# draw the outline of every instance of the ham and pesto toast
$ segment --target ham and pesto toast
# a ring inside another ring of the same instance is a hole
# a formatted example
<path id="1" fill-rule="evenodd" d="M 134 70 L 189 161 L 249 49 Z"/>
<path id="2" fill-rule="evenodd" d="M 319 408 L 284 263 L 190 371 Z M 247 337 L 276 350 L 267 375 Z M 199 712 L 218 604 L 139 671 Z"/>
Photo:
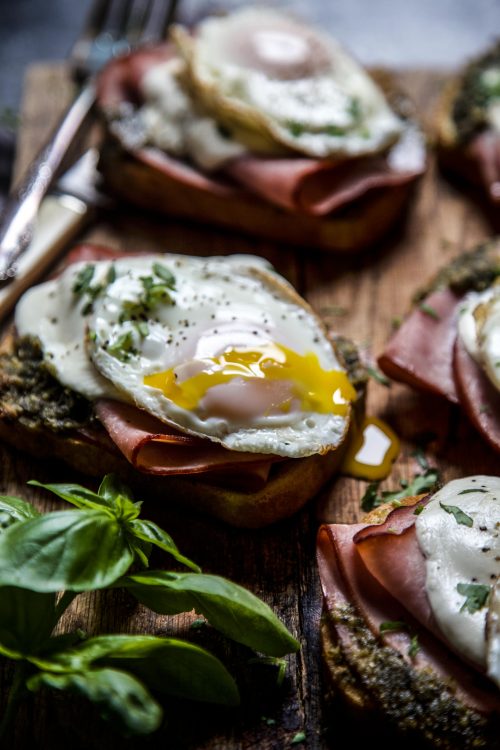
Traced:
<path id="1" fill-rule="evenodd" d="M 294 514 L 333 475 L 341 460 L 355 410 L 362 410 L 366 375 L 353 345 L 341 338 L 329 336 L 314 312 L 292 287 L 261 258 L 238 256 L 199 258 L 169 254 L 123 254 L 101 247 L 87 245 L 74 249 L 62 274 L 26 292 L 16 307 L 15 328 L 4 342 L 0 363 L 0 435 L 6 441 L 37 456 L 59 457 L 83 473 L 99 476 L 112 470 L 137 487 L 146 487 L 165 502 L 190 505 L 239 527 L 259 527 Z"/>
<path id="2" fill-rule="evenodd" d="M 499 325 L 500 287 L 497 282 L 500 271 L 500 240 L 494 239 L 457 258 L 439 273 L 424 290 L 417 293 L 412 310 L 389 341 L 378 361 L 380 367 L 386 375 L 418 389 L 434 393 L 462 406 L 473 424 L 495 450 L 500 451 L 500 370 Z"/>
<path id="3" fill-rule="evenodd" d="M 389 739 L 414 743 L 411 747 L 456 750 L 494 750 L 500 747 L 500 541 L 498 533 L 500 477 L 475 476 L 451 481 L 433 495 L 407 498 L 401 507 L 381 506 L 360 524 L 333 524 L 321 526 L 318 538 L 318 560 L 324 600 L 321 630 L 323 659 L 330 692 L 346 704 L 358 722 Z"/>
<path id="4" fill-rule="evenodd" d="M 444 90 L 437 113 L 438 153 L 443 166 L 480 186 L 490 201 L 497 206 L 500 202 L 500 41 L 496 41 L 494 45 L 481 56 L 471 61 L 458 75 L 454 77 Z"/>
<path id="5" fill-rule="evenodd" d="M 111 62 L 98 80 L 98 102 L 105 130 L 100 166 L 108 188 L 123 199 L 163 213 L 212 223 L 288 243 L 344 251 L 356 250 L 376 242 L 398 218 L 413 186 L 426 167 L 424 137 L 412 117 L 412 108 L 386 75 L 377 82 L 332 39 L 285 13 L 260 7 L 241 9 L 226 17 L 208 18 L 191 31 L 175 26 L 168 44 L 134 52 Z"/>

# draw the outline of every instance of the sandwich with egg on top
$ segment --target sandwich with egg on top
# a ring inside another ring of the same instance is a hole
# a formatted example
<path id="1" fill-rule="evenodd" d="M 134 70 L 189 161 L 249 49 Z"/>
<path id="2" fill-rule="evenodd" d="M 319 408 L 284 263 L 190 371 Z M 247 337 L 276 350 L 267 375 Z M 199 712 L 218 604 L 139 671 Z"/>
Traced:
<path id="1" fill-rule="evenodd" d="M 416 294 L 415 303 L 410 313 L 390 339 L 378 361 L 380 367 L 386 375 L 418 389 L 439 395 L 463 407 L 471 422 L 495 451 L 500 452 L 500 288 L 498 281 L 500 274 L 500 241 L 498 238 L 481 244 L 471 251 L 459 256 L 439 272 L 426 288 Z"/>
<path id="2" fill-rule="evenodd" d="M 333 39 L 278 9 L 245 7 L 227 16 L 206 18 L 190 32 L 179 26 L 173 27 L 168 44 L 139 50 L 110 62 L 98 80 L 98 101 L 105 133 L 100 165 L 107 187 L 122 198 L 149 209 L 219 225 L 292 244 L 347 252 L 374 244 L 399 217 L 413 187 L 425 168 L 426 152 L 423 134 L 412 118 L 412 107 L 385 74 L 377 82 Z"/>
<path id="3" fill-rule="evenodd" d="M 464 177 L 475 185 L 479 185 L 491 203 L 495 205 L 500 204 L 500 41 L 497 41 L 490 49 L 476 59 L 472 60 L 460 73 L 452 79 L 442 95 L 436 117 L 438 155 L 443 166 L 451 171 Z"/>
<path id="4" fill-rule="evenodd" d="M 387 504 L 376 509 L 360 524 L 333 524 L 321 526 L 318 538 L 318 561 L 324 597 L 324 608 L 321 627 L 323 659 L 331 695 L 342 699 L 359 722 L 372 733 L 375 729 L 388 740 L 414 742 L 411 747 L 462 750 L 494 750 L 500 747 L 500 537 L 498 527 L 500 515 L 500 477 L 474 476 L 451 481 L 432 495 L 408 498 L 397 506 Z"/>
<path id="5" fill-rule="evenodd" d="M 177 255 L 125 255 L 98 246 L 81 246 L 74 251 L 65 270 L 57 277 L 27 291 L 16 307 L 15 330 L 5 343 L 0 365 L 0 434 L 3 439 L 35 455 L 58 457 L 84 473 L 98 476 L 110 471 L 171 503 L 191 505 L 237 526 L 258 527 L 292 515 L 332 476 L 340 463 L 355 409 L 362 409 L 366 376 L 352 344 L 328 335 L 312 309 L 266 261 L 252 256 L 196 257 Z"/>

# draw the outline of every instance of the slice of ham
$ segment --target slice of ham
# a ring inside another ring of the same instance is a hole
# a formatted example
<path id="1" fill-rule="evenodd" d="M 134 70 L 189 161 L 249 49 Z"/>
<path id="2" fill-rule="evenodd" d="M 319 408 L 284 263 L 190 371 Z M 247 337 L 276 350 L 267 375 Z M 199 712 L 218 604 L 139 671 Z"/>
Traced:
<path id="1" fill-rule="evenodd" d="M 426 390 L 445 397 L 453 403 L 458 403 L 459 399 L 456 388 L 453 370 L 453 353 L 457 332 L 457 322 L 461 298 L 448 288 L 444 288 L 431 293 L 410 315 L 403 323 L 389 342 L 384 352 L 377 361 L 383 372 L 393 379 L 405 382 L 414 387 Z"/>
<path id="2" fill-rule="evenodd" d="M 455 346 L 453 363 L 455 379 L 460 402 L 465 409 L 471 421 L 495 450 L 500 452 L 500 394 L 474 359 L 470 356 L 461 340 L 457 338 Z"/>
<path id="3" fill-rule="evenodd" d="M 247 191 L 287 210 L 318 216 L 326 215 L 349 204 L 374 190 L 398 189 L 412 182 L 425 171 L 425 156 L 414 162 L 415 146 L 409 142 L 399 149 L 398 159 L 392 159 L 391 154 L 336 161 L 305 158 L 299 154 L 280 158 L 252 155 L 237 158 L 228 163 L 223 170 L 214 175 L 204 174 L 194 167 L 153 148 L 141 148 L 134 156 L 184 184 L 227 197 Z M 175 52 L 171 44 L 138 51 L 110 62 L 98 78 L 97 101 L 102 110 L 113 118 L 125 102 L 140 105 L 141 97 L 140 85 L 142 78 L 151 66 L 172 58 Z M 406 148 L 411 160 L 408 167 L 401 168 L 401 159 L 405 159 Z"/>
<path id="4" fill-rule="evenodd" d="M 352 525 L 336 524 L 322 526 L 318 535 L 318 561 L 325 605 L 333 613 L 342 611 L 349 603 L 353 605 L 373 634 L 398 652 L 417 670 L 432 672 L 441 678 L 445 684 L 453 685 L 457 696 L 464 702 L 476 710 L 486 713 L 500 710 L 500 696 L 482 675 L 461 661 L 453 654 L 412 616 L 407 605 L 413 594 L 413 589 L 404 596 L 403 601 L 393 596 L 365 566 L 363 557 L 359 554 L 361 546 L 353 541 L 357 536 L 366 541 L 391 537 L 393 543 L 399 537 L 404 537 L 411 527 L 407 515 L 404 523 L 397 522 L 401 530 L 399 535 L 389 534 L 381 528 L 378 534 L 372 532 L 373 527 L 357 524 Z M 334 619 L 336 634 L 345 649 L 351 649 L 351 633 L 341 616 Z M 381 622 L 402 621 L 408 626 L 408 632 L 387 631 L 381 636 L 380 631 Z M 393 572 L 401 568 L 408 568 L 410 579 L 414 562 L 413 556 L 408 560 L 402 556 L 403 551 L 400 547 L 398 563 Z M 408 654 L 411 634 L 417 634 L 419 650 L 415 658 L 411 659 Z M 367 528 L 371 528 L 369 534 L 364 533 Z"/>
<path id="5" fill-rule="evenodd" d="M 272 463 L 279 460 L 279 457 L 231 451 L 214 442 L 191 436 L 178 431 L 132 405 L 103 399 L 96 403 L 95 410 L 98 417 L 113 441 L 130 463 L 140 471 L 164 476 L 209 473 L 221 471 L 235 473 L 242 486 L 255 488 L 266 483 Z"/>

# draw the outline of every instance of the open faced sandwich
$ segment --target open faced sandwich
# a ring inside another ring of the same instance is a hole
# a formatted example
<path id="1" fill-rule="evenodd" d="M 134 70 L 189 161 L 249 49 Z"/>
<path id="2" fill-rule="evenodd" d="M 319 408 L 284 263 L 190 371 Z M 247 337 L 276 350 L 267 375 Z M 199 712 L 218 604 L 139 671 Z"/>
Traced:
<path id="1" fill-rule="evenodd" d="M 379 360 L 379 366 L 388 376 L 417 388 L 432 392 L 462 406 L 474 425 L 495 450 L 500 451 L 500 289 L 498 282 L 500 272 L 500 240 L 496 239 L 482 244 L 474 250 L 459 257 L 441 271 L 425 290 L 417 294 L 413 310 L 389 341 Z"/>
<path id="2" fill-rule="evenodd" d="M 411 105 L 384 76 L 379 84 L 330 37 L 275 9 L 246 7 L 228 16 L 207 18 L 191 32 L 180 26 L 173 28 L 170 41 L 162 46 L 140 50 L 111 62 L 99 78 L 98 103 L 106 129 L 100 167 L 109 188 L 123 198 L 150 209 L 212 223 L 291 243 L 340 250 L 354 250 L 375 242 L 399 215 L 413 184 L 425 169 L 425 146 L 422 134 L 411 116 Z"/>
<path id="3" fill-rule="evenodd" d="M 291 515 L 319 490 L 338 467 L 350 428 L 353 408 L 362 408 L 365 374 L 352 343 L 329 337 L 313 310 L 267 262 L 252 255 L 202 258 L 177 255 L 125 255 L 98 246 L 82 246 L 73 251 L 66 269 L 57 277 L 27 291 L 16 307 L 14 333 L 5 341 L 0 362 L 0 435 L 7 441 L 38 456 L 59 457 L 86 474 L 97 476 L 114 470 L 133 485 L 148 488 L 167 502 L 193 505 L 237 526 L 258 527 Z"/>
<path id="4" fill-rule="evenodd" d="M 345 700 L 360 721 L 392 731 L 393 735 L 416 741 L 415 747 L 445 748 L 449 750 L 496 749 L 500 747 L 500 477 L 474 476 L 449 482 L 433 495 L 408 498 L 402 507 L 381 506 L 362 523 L 323 525 L 318 535 L 318 561 L 324 597 L 322 625 L 322 651 L 331 690 Z"/>
<path id="5" fill-rule="evenodd" d="M 437 121 L 439 155 L 444 166 L 482 187 L 490 201 L 496 204 L 500 204 L 500 40 L 483 55 L 469 63 L 459 75 L 446 88 L 439 106 Z"/>

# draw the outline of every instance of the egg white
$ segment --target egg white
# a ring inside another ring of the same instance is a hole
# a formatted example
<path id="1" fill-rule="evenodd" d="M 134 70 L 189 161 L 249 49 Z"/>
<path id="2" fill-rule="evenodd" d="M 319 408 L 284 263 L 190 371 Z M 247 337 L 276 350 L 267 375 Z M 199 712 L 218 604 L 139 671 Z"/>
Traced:
<path id="1" fill-rule="evenodd" d="M 494 606 L 491 596 L 486 606 L 471 613 L 464 607 L 465 597 L 457 591 L 457 585 L 461 583 L 493 587 L 500 574 L 500 536 L 499 532 L 500 506 L 500 477 L 478 475 L 451 481 L 436 493 L 417 517 L 416 528 L 418 543 L 425 557 L 426 573 L 426 591 L 434 617 L 440 629 L 457 651 L 476 664 L 486 668 L 489 659 L 495 672 L 494 657 L 500 650 L 500 635 L 497 629 L 491 631 L 490 637 L 486 639 L 486 622 L 489 605 Z M 454 515 L 444 509 L 443 505 L 459 509 L 473 520 L 471 526 L 459 523 Z"/>

